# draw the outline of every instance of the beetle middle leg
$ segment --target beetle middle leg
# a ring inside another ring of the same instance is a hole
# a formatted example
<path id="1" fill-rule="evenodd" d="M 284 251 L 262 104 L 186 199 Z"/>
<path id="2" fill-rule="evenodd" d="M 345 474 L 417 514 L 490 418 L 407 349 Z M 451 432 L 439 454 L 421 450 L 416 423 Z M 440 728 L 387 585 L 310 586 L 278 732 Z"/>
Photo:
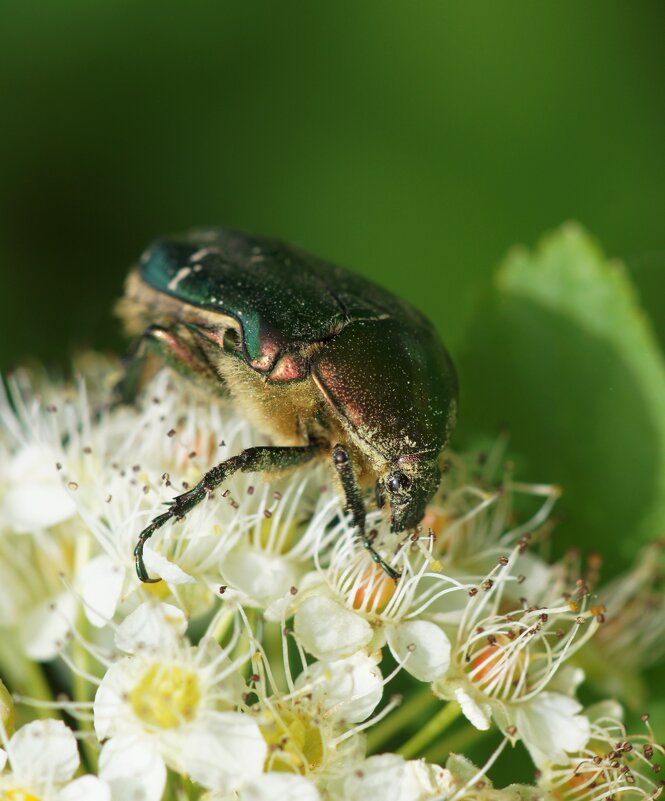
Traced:
<path id="1" fill-rule="evenodd" d="M 182 517 L 202 501 L 204 497 L 235 472 L 273 472 L 297 466 L 310 460 L 320 453 L 321 446 L 318 442 L 305 446 L 282 447 L 276 446 L 262 446 L 249 448 L 217 465 L 203 475 L 201 480 L 190 490 L 174 498 L 171 502 L 167 511 L 155 517 L 139 536 L 134 552 L 137 575 L 142 582 L 153 583 L 160 581 L 149 576 L 145 566 L 143 552 L 145 542 L 170 519 Z"/>
<path id="2" fill-rule="evenodd" d="M 344 491 L 348 510 L 351 514 L 354 527 L 358 529 L 363 546 L 368 552 L 375 563 L 380 565 L 383 570 L 395 581 L 399 580 L 400 574 L 384 560 L 374 548 L 372 542 L 366 533 L 366 512 L 359 486 L 358 486 L 352 464 L 348 453 L 342 445 L 336 444 L 332 451 L 332 459 Z"/>

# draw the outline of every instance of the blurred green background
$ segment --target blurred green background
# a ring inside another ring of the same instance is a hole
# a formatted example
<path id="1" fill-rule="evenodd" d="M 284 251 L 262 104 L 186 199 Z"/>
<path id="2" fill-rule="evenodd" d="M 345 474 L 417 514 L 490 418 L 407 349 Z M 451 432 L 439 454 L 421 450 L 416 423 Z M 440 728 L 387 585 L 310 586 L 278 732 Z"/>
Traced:
<path id="1" fill-rule="evenodd" d="M 527 326 L 505 338 L 501 321 L 484 307 L 498 262 L 515 242 L 535 243 L 544 231 L 575 218 L 597 237 L 608 255 L 623 257 L 661 342 L 665 341 L 665 101 L 664 5 L 656 0 L 628 4 L 609 0 L 481 3 L 426 1 L 416 3 L 195 0 L 185 6 L 172 0 L 6 2 L 0 8 L 0 177 L 1 371 L 31 356 L 64 365 L 73 346 L 88 345 L 119 351 L 126 346 L 111 310 L 127 271 L 153 237 L 194 226 L 221 224 L 279 236 L 372 277 L 421 307 L 437 324 L 459 366 L 462 398 L 456 446 L 465 448 L 480 431 L 493 437 L 502 423 L 512 424 L 511 448 L 525 459 L 520 476 L 563 483 L 567 522 L 556 542 L 600 548 L 618 568 L 628 545 L 665 531 L 665 424 L 650 419 L 661 402 L 665 421 L 665 371 L 660 393 L 631 382 L 632 369 L 611 344 L 598 348 L 580 331 L 561 330 L 555 320 L 569 320 L 571 310 L 556 308 L 549 325 L 538 307 L 529 323 L 521 312 L 509 312 L 509 322 Z M 537 342 L 553 344 L 547 357 L 570 369 L 556 372 L 544 363 Z M 528 354 L 510 347 L 511 341 L 534 346 Z M 578 405 L 575 394 L 586 380 L 586 397 Z M 611 336 L 612 306 L 603 313 Z M 594 431 L 593 449 L 585 445 L 590 426 Z"/>
<path id="2" fill-rule="evenodd" d="M 470 3 L 435 0 L 413 3 L 345 0 L 329 3 L 229 0 L 139 0 L 33 2 L 4 0 L 0 12 L 0 98 L 2 113 L 0 164 L 0 266 L 2 281 L 1 370 L 6 370 L 30 354 L 63 362 L 73 343 L 118 348 L 122 341 L 110 310 L 129 265 L 154 236 L 204 224 L 223 224 L 280 236 L 371 276 L 421 306 L 435 321 L 456 353 L 475 300 L 504 251 L 516 241 L 532 243 L 542 232 L 571 217 L 579 220 L 600 239 L 609 254 L 627 257 L 647 307 L 657 313 L 661 333 L 665 334 L 663 201 L 665 196 L 664 4 L 594 1 Z"/>

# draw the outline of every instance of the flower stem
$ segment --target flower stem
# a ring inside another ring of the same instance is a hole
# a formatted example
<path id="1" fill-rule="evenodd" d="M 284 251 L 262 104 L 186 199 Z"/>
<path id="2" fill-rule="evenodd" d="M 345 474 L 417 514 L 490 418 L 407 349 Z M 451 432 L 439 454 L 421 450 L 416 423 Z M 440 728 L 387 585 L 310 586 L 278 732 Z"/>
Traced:
<path id="1" fill-rule="evenodd" d="M 435 697 L 431 691 L 430 686 L 426 685 L 414 693 L 395 710 L 377 725 L 372 727 L 368 732 L 367 745 L 367 750 L 369 754 L 377 752 L 391 739 L 416 719 L 421 717 L 432 703 L 436 701 Z"/>
<path id="2" fill-rule="evenodd" d="M 94 667 L 91 663 L 90 654 L 80 640 L 76 639 L 73 645 L 73 658 L 82 672 L 74 671 L 72 692 L 74 700 L 78 702 L 88 702 L 94 697 L 94 688 L 83 674 L 94 672 Z M 81 742 L 88 769 L 93 773 L 97 773 L 98 759 L 98 750 L 92 745 L 95 741 L 93 721 L 84 718 L 79 721 L 79 728 L 81 732 L 93 737 L 82 737 Z M 89 626 L 87 619 L 81 610 L 78 615 L 77 628 L 83 637 L 87 634 Z"/>
<path id="3" fill-rule="evenodd" d="M 461 707 L 455 702 L 449 702 L 414 735 L 401 746 L 396 752 L 408 759 L 420 755 L 422 750 L 433 740 L 447 728 L 461 713 Z"/>

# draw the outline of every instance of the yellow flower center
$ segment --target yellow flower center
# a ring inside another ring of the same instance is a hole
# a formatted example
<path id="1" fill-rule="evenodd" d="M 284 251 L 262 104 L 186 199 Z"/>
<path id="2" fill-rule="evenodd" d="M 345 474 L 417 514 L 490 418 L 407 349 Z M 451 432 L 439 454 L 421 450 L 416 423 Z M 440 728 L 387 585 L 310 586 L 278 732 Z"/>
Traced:
<path id="1" fill-rule="evenodd" d="M 296 522 L 286 526 L 281 524 L 276 528 L 272 520 L 264 519 L 261 524 L 258 536 L 255 540 L 256 544 L 263 550 L 268 550 L 278 554 L 284 554 L 288 552 L 293 545 L 297 537 L 298 529 Z"/>
<path id="2" fill-rule="evenodd" d="M 296 773 L 303 775 L 317 768 L 323 760 L 323 742 L 320 730 L 309 715 L 303 710 L 296 710 L 276 706 L 270 718 L 259 727 L 269 749 L 265 765 L 265 771 L 276 771 Z"/>
<path id="3" fill-rule="evenodd" d="M 169 584 L 165 581 L 159 581 L 154 583 L 147 583 L 142 585 L 141 589 L 154 599 L 160 601 L 164 601 L 170 596 L 171 592 Z"/>
<path id="4" fill-rule="evenodd" d="M 192 720 L 195 716 L 201 695 L 198 678 L 195 672 L 186 670 L 180 666 L 174 665 L 167 666 L 157 663 L 148 669 L 130 694 L 130 703 L 137 716 L 148 725 L 164 728 L 173 728 Z"/>
<path id="5" fill-rule="evenodd" d="M 0 801 L 41 801 L 38 797 L 26 790 L 21 788 L 8 788 L 10 789 L 0 790 Z"/>

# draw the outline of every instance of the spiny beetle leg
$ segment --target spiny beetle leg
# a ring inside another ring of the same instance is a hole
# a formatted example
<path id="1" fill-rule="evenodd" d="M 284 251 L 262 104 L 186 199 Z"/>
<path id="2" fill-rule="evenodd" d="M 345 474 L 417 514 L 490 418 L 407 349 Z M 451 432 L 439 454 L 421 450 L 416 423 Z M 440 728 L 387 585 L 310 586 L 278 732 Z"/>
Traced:
<path id="1" fill-rule="evenodd" d="M 170 519 L 182 517 L 198 504 L 208 493 L 212 491 L 231 475 L 239 470 L 243 472 L 267 472 L 283 470 L 307 462 L 320 452 L 320 444 L 312 444 L 307 446 L 295 447 L 261 446 L 247 449 L 219 464 L 206 473 L 196 486 L 187 492 L 175 497 L 171 502 L 167 511 L 155 517 L 139 536 L 134 552 L 137 575 L 143 583 L 154 583 L 162 580 L 150 578 L 144 563 L 143 553 L 145 542 Z"/>
<path id="2" fill-rule="evenodd" d="M 389 577 L 396 581 L 400 578 L 400 573 L 386 563 L 374 548 L 372 541 L 365 531 L 365 525 L 366 513 L 360 490 L 358 486 L 352 464 L 348 453 L 342 445 L 336 444 L 332 451 L 332 459 L 344 491 L 348 510 L 351 514 L 354 527 L 358 530 L 358 534 L 363 546 L 368 552 L 375 563 L 380 565 Z"/>

